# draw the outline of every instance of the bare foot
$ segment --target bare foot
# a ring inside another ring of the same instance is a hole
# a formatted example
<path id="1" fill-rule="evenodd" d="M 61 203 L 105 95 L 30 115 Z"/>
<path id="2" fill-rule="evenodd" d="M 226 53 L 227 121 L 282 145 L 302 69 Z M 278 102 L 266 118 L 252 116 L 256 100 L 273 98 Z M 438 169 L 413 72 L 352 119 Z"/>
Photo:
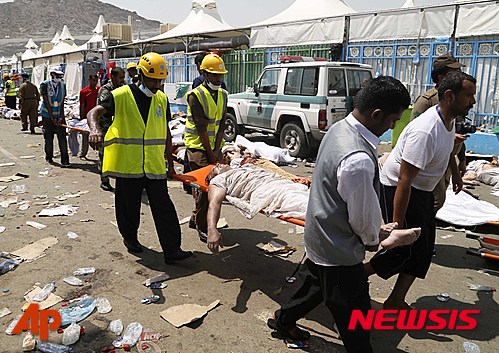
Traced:
<path id="1" fill-rule="evenodd" d="M 386 249 L 392 249 L 396 247 L 409 245 L 413 243 L 417 240 L 421 233 L 421 228 L 413 228 L 409 229 L 396 229 L 392 231 L 388 237 L 379 244 Z"/>

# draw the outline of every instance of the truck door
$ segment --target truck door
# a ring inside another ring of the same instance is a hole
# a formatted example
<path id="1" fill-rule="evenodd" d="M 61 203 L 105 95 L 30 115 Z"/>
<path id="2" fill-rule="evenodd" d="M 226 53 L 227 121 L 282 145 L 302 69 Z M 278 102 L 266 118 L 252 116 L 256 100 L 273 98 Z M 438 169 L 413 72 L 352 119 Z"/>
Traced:
<path id="1" fill-rule="evenodd" d="M 267 128 L 271 128 L 271 119 L 276 104 L 277 98 L 278 78 L 279 80 L 280 69 L 271 69 L 264 71 L 257 85 L 259 94 L 254 96 L 249 102 L 248 117 L 248 125 Z"/>
<path id="2" fill-rule="evenodd" d="M 327 90 L 328 103 L 327 107 L 328 111 L 327 115 L 328 119 L 327 129 L 333 124 L 342 119 L 347 115 L 347 90 L 345 72 L 345 68 L 329 68 L 328 71 L 328 92 Z"/>

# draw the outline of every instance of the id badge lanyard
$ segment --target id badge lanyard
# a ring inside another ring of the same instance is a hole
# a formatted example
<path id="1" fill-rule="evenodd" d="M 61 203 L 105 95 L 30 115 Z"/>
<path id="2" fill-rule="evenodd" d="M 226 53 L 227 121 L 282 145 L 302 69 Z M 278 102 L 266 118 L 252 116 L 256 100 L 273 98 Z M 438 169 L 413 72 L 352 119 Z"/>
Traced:
<path id="1" fill-rule="evenodd" d="M 58 97 L 59 84 L 57 84 L 54 88 L 54 84 L 51 82 L 50 82 L 54 96 L 54 102 L 53 100 L 52 104 L 54 108 L 59 108 L 59 102 L 57 101 Z"/>

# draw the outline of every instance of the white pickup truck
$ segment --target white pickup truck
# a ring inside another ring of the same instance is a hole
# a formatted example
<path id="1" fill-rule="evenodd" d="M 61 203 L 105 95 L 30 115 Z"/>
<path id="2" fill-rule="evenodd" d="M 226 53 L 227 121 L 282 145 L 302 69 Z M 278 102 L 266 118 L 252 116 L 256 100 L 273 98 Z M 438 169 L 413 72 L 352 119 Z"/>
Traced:
<path id="1" fill-rule="evenodd" d="M 271 133 L 278 137 L 282 148 L 287 148 L 291 156 L 303 158 L 308 156 L 312 148 L 317 147 L 330 126 L 334 123 L 344 118 L 353 108 L 353 98 L 360 88 L 363 81 L 372 77 L 372 67 L 368 65 L 342 62 L 311 61 L 278 64 L 265 67 L 262 73 L 252 89 L 248 89 L 246 92 L 229 95 L 227 121 L 225 136 L 226 141 L 233 141 L 238 134 L 242 134 L 247 131 L 257 131 Z"/>

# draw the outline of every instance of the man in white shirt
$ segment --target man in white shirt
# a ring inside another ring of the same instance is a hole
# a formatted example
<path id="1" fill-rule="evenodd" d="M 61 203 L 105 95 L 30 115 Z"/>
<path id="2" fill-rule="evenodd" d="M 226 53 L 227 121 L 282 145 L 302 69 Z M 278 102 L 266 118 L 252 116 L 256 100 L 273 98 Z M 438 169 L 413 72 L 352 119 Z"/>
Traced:
<path id="1" fill-rule="evenodd" d="M 449 72 L 438 88 L 439 104 L 429 109 L 408 125 L 401 134 L 397 144 L 383 166 L 380 178 L 382 184 L 381 197 L 385 221 L 393 221 L 404 227 L 421 227 L 421 236 L 413 245 L 378 252 L 366 266 L 366 272 L 370 275 L 375 273 L 385 279 L 399 273 L 397 281 L 392 292 L 384 304 L 385 309 L 408 309 L 405 298 L 416 277 L 424 279 L 431 263 L 435 239 L 435 222 L 433 190 L 450 164 L 452 172 L 452 185 L 454 192 L 458 193 L 462 188 L 462 181 L 455 159 L 451 153 L 454 146 L 454 119 L 458 116 L 466 116 L 475 103 L 476 79 L 462 72 Z"/>
<path id="2" fill-rule="evenodd" d="M 401 82 L 391 77 L 382 76 L 368 81 L 354 98 L 354 110 L 348 117 L 332 126 L 326 134 L 320 146 L 311 186 L 310 195 L 306 216 L 304 238 L 307 258 L 300 272 L 306 280 L 290 301 L 281 307 L 268 322 L 268 326 L 276 330 L 284 337 L 297 340 L 306 340 L 311 335 L 295 326 L 297 321 L 322 302 L 327 306 L 334 318 L 346 349 L 348 353 L 371 353 L 370 332 L 357 327 L 354 331 L 347 328 L 353 310 L 361 310 L 365 316 L 370 308 L 369 286 L 363 264 L 365 250 L 376 251 L 381 240 L 388 234 L 381 234 L 382 216 L 379 201 L 379 173 L 377 161 L 377 146 L 381 135 L 395 124 L 410 103 L 409 93 Z M 414 236 L 418 229 L 392 231 Z"/>

